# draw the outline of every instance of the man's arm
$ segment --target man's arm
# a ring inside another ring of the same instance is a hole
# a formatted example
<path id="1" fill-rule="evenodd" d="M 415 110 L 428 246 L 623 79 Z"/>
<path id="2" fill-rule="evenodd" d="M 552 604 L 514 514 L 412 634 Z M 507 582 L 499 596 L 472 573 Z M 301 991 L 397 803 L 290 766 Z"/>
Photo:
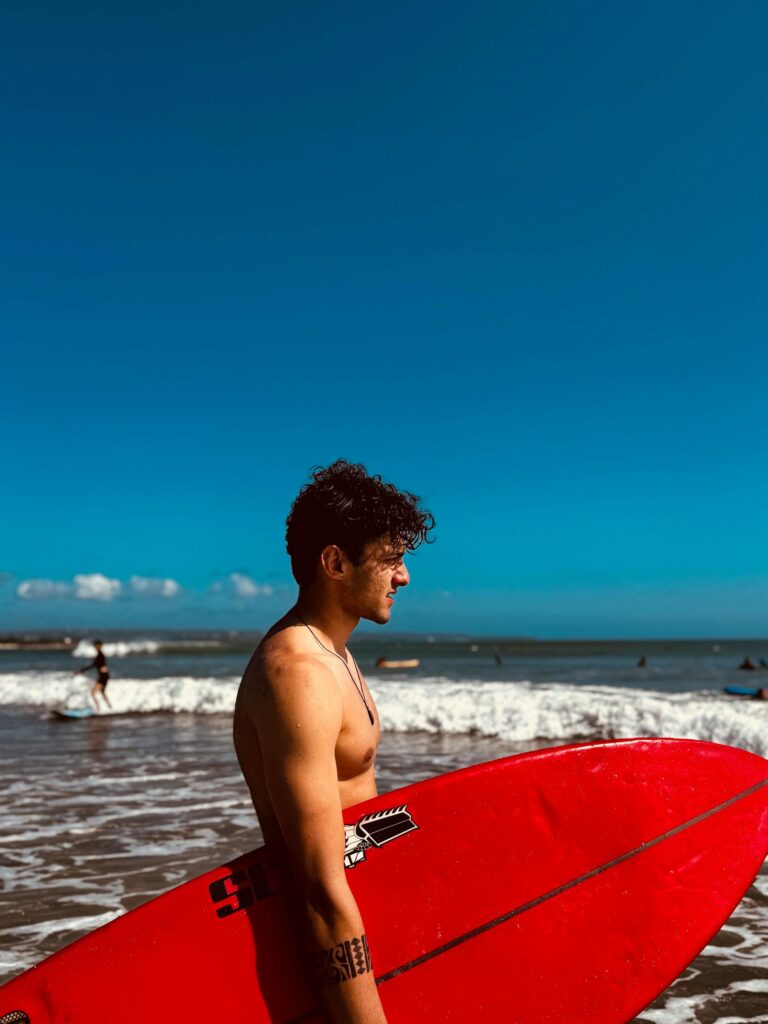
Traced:
<path id="1" fill-rule="evenodd" d="M 75 675 L 87 672 L 89 669 L 96 667 L 96 658 L 91 663 L 87 665 L 74 670 Z"/>
<path id="2" fill-rule="evenodd" d="M 298 888 L 299 909 L 306 923 L 312 975 L 332 1021 L 341 1024 L 387 1024 L 377 991 L 363 920 L 346 880 L 344 865 L 345 838 L 334 750 L 342 724 L 342 702 L 337 683 L 329 669 L 308 658 L 271 668 L 258 698 L 258 730 L 270 798 L 284 838 Z"/>

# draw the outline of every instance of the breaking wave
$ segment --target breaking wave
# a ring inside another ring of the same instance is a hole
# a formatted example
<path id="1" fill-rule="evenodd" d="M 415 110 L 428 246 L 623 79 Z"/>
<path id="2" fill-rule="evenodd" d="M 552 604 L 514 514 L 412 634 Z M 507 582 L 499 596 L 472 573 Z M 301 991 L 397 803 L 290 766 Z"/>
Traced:
<path id="1" fill-rule="evenodd" d="M 702 739 L 737 746 L 768 757 L 768 704 L 730 698 L 712 690 L 675 694 L 615 687 L 521 682 L 453 681 L 440 677 L 400 681 L 369 676 L 384 730 L 396 732 L 420 731 L 441 734 L 475 734 L 510 741 L 670 736 Z M 169 676 L 151 679 L 117 678 L 109 685 L 109 695 L 116 713 L 232 713 L 239 679 L 235 677 Z M 62 672 L 36 673 L 0 673 L 0 705 L 28 706 L 43 709 L 84 707 L 91 681 Z"/>
<path id="2" fill-rule="evenodd" d="M 223 643 L 218 640 L 203 640 L 175 639 L 166 641 L 150 639 L 139 639 L 127 641 L 106 641 L 102 647 L 104 653 L 108 658 L 113 657 L 120 658 L 136 655 L 151 655 L 159 652 L 178 651 L 193 653 L 220 649 Z M 82 659 L 95 657 L 96 651 L 92 643 L 86 640 L 81 640 L 71 652 L 73 657 Z"/>
<path id="3" fill-rule="evenodd" d="M 125 641 L 105 642 L 102 647 L 104 654 L 108 657 L 116 657 L 120 658 L 137 654 L 154 654 L 160 649 L 161 645 L 158 641 L 150 640 L 136 640 L 132 641 Z M 74 658 L 93 658 L 97 654 L 93 644 L 88 641 L 80 640 L 72 652 Z"/>

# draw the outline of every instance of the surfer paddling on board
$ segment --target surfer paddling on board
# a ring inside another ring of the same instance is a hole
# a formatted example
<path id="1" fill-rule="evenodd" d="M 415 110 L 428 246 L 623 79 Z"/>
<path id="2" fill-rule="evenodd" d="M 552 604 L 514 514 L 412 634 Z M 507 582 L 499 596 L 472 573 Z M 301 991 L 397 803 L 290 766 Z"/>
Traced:
<path id="1" fill-rule="evenodd" d="M 435 522 L 430 513 L 420 508 L 418 498 L 366 473 L 365 467 L 340 460 L 325 469 L 316 469 L 294 502 L 287 520 L 286 543 L 299 593 L 295 606 L 267 632 L 247 667 L 237 697 L 234 719 L 234 746 L 267 843 L 285 849 L 293 876 L 297 926 L 307 952 L 311 975 L 331 1021 L 349 1024 L 383 1024 L 386 1019 L 377 991 L 371 954 L 376 955 L 376 935 L 369 936 L 345 876 L 345 833 L 342 810 L 377 795 L 374 768 L 381 727 L 372 695 L 346 643 L 361 619 L 387 624 L 397 591 L 410 581 L 403 557 L 428 539 Z"/>
<path id="2" fill-rule="evenodd" d="M 91 695 L 95 708 L 99 712 L 99 705 L 98 698 L 102 696 L 108 708 L 112 707 L 106 693 L 106 688 L 109 681 L 109 673 L 106 658 L 104 654 L 101 640 L 93 640 L 93 646 L 96 651 L 95 659 L 88 665 L 75 670 L 75 675 L 86 672 L 93 668 L 97 669 L 97 678 L 91 690 Z"/>

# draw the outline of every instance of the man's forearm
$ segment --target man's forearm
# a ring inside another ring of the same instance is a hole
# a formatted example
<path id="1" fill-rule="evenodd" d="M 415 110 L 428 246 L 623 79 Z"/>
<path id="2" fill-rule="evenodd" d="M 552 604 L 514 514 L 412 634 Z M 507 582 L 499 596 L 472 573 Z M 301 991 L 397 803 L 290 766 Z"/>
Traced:
<path id="1" fill-rule="evenodd" d="M 370 951 L 362 920 L 351 893 L 337 904 L 323 900 L 319 907 L 315 901 L 308 901 L 305 906 L 311 949 L 310 969 L 313 981 L 326 1006 L 330 1020 L 337 1024 L 386 1024 L 386 1019 L 377 990 Z"/>
<path id="2" fill-rule="evenodd" d="M 367 973 L 372 969 L 371 960 L 366 935 L 355 936 L 321 952 L 316 961 L 316 971 L 319 981 L 323 985 L 333 985 L 348 981 Z"/>

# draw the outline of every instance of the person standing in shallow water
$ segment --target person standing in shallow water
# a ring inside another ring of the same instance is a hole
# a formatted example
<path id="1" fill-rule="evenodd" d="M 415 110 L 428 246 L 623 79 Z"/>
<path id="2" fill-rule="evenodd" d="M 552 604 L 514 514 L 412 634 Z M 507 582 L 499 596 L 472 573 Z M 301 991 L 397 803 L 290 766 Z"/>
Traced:
<path id="1" fill-rule="evenodd" d="M 286 544 L 299 592 L 296 604 L 265 635 L 245 671 L 237 697 L 233 727 L 235 749 L 260 822 L 265 842 L 285 850 L 293 879 L 298 938 L 307 950 L 311 979 L 322 998 L 329 1021 L 347 1024 L 387 1024 L 374 979 L 376 935 L 367 936 L 359 909 L 346 881 L 343 809 L 377 795 L 374 768 L 381 727 L 373 698 L 346 642 L 361 619 L 387 624 L 398 590 L 410 582 L 403 558 L 428 539 L 435 520 L 420 506 L 418 498 L 368 474 L 363 466 L 341 460 L 315 471 L 294 502 L 287 520 Z M 337 969 L 349 946 L 362 952 L 350 971 Z"/>
<path id="2" fill-rule="evenodd" d="M 112 707 L 106 693 L 106 688 L 110 678 L 106 658 L 104 654 L 101 640 L 94 640 L 93 645 L 96 651 L 96 655 L 93 661 L 88 665 L 75 670 L 75 675 L 86 672 L 93 668 L 97 669 L 97 678 L 91 690 L 91 697 L 97 711 L 99 710 L 98 698 L 102 696 L 107 707 Z"/>

